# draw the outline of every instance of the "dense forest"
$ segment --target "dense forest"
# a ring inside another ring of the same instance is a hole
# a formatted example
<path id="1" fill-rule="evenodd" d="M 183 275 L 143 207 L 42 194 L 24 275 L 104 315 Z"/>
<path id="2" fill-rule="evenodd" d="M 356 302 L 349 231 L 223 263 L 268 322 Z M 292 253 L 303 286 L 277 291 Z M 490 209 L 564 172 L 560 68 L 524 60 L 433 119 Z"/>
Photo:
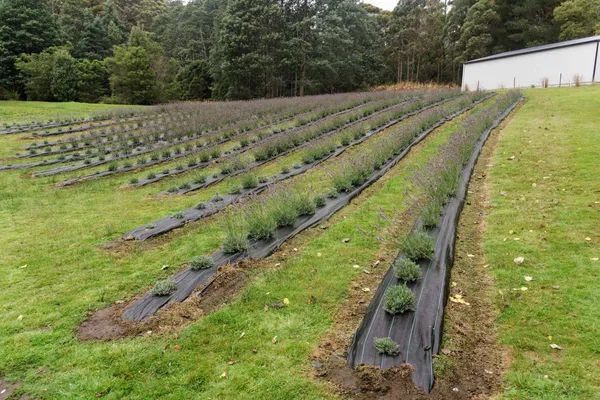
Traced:
<path id="1" fill-rule="evenodd" d="M 374 85 L 404 81 L 447 83 L 459 83 L 463 61 L 505 51 L 593 35 L 600 29 L 600 0 L 444 0 L 401 0 L 391 13 L 357 0 L 191 0 L 186 2 L 161 0 L 0 0 L 0 99 L 14 99 L 151 104 L 176 100 L 242 99 L 350 91 Z"/>

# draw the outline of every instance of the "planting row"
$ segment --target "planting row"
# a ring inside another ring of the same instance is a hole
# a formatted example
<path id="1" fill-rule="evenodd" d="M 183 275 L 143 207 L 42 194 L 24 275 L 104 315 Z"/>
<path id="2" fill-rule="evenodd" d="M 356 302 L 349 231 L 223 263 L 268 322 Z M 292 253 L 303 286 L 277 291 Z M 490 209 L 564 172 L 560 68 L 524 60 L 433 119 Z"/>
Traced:
<path id="1" fill-rule="evenodd" d="M 392 100 L 384 100 L 371 103 L 366 103 L 339 111 L 320 119 L 312 120 L 302 120 L 304 124 L 297 128 L 295 123 L 292 128 L 284 129 L 277 127 L 273 129 L 262 130 L 255 134 L 236 135 L 237 142 L 232 142 L 232 137 L 221 137 L 218 142 L 206 141 L 200 142 L 194 147 L 189 143 L 182 148 L 178 146 L 173 149 L 164 149 L 161 153 L 153 152 L 149 160 L 144 157 L 139 157 L 136 164 L 127 161 L 121 167 L 115 162 L 111 162 L 106 171 L 92 173 L 63 181 L 58 184 L 66 187 L 82 180 L 93 179 L 130 171 L 180 159 L 187 165 L 188 170 L 206 166 L 209 162 L 220 161 L 233 156 L 237 156 L 272 140 L 277 137 L 292 135 L 299 135 L 295 131 L 310 132 L 314 135 L 321 134 L 331 128 L 330 124 L 336 125 L 348 120 L 353 121 L 365 114 L 371 114 L 381 107 L 393 107 L 388 104 L 394 104 L 405 99 L 401 98 Z M 61 168 L 40 172 L 35 175 L 54 175 L 62 172 L 71 171 L 82 168 L 81 163 Z M 175 167 L 175 171 L 183 170 L 183 163 L 179 168 Z M 89 164 L 98 165 L 102 163 L 97 161 Z M 221 148 L 220 144 L 227 144 Z M 239 165 L 233 162 L 229 164 Z"/>
<path id="2" fill-rule="evenodd" d="M 93 122 L 99 122 L 105 120 L 126 118 L 145 113 L 147 110 L 138 108 L 132 109 L 123 108 L 117 110 L 106 112 L 93 112 L 90 116 L 85 118 L 69 117 L 64 116 L 54 119 L 50 119 L 46 121 L 32 121 L 29 123 L 4 123 L 3 127 L 0 131 L 0 135 L 24 133 L 41 130 L 86 123 Z"/>
<path id="3" fill-rule="evenodd" d="M 122 142 L 119 137 L 120 133 L 111 134 L 114 140 L 121 144 L 116 149 L 104 148 L 94 151 L 91 142 L 86 141 L 83 145 L 86 149 L 83 155 L 78 152 L 68 155 L 61 155 L 57 158 L 24 164 L 14 164 L 0 167 L 0 169 L 19 169 L 84 160 L 79 164 L 75 164 L 37 173 L 37 175 L 46 176 L 53 175 L 99 165 L 136 156 L 152 153 L 151 158 L 157 160 L 161 158 L 169 158 L 173 153 L 181 156 L 183 147 L 187 153 L 196 152 L 200 149 L 212 145 L 226 142 L 231 138 L 245 133 L 252 125 L 248 123 L 236 128 L 218 129 L 214 131 L 203 131 L 199 133 L 193 133 L 185 126 L 188 121 L 183 122 L 178 119 L 177 125 L 159 130 L 151 130 L 146 134 L 146 139 L 134 138 L 125 138 Z M 352 108 L 361 106 L 363 101 L 353 101 L 347 106 Z M 137 148 L 145 143 L 154 147 L 146 148 Z M 325 110 L 315 115 L 329 114 L 331 110 Z M 273 123 L 269 121 L 256 129 L 260 129 Z M 77 147 L 82 145 L 75 141 L 70 144 Z M 173 150 L 167 148 L 177 145 L 181 145 Z M 169 134 L 164 133 L 164 129 L 170 130 Z M 184 130 L 180 129 L 176 126 L 183 126 Z M 189 143 L 195 139 L 196 143 Z M 60 147 L 66 147 L 63 143 Z M 113 165 L 109 169 L 114 170 Z"/>
<path id="4" fill-rule="evenodd" d="M 311 111 L 320 112 L 352 101 L 358 104 L 394 94 L 390 92 L 380 92 L 373 95 L 366 93 L 317 96 L 272 100 L 264 100 L 249 102 L 237 102 L 225 103 L 228 107 L 223 107 L 223 103 L 203 103 L 191 108 L 186 103 L 180 107 L 171 109 L 162 119 L 143 129 L 128 130 L 126 134 L 113 129 L 91 132 L 78 140 L 89 146 L 102 147 L 115 140 L 120 143 L 134 145 L 145 140 L 147 144 L 168 139 L 162 135 L 178 134 L 182 137 L 228 129 L 227 135 L 246 132 L 259 126 L 303 114 Z M 68 140 L 58 144 L 63 145 L 66 141 L 67 147 L 74 147 Z"/>
<path id="5" fill-rule="evenodd" d="M 408 112 L 440 99 L 457 95 L 454 93 L 443 92 L 429 95 L 418 100 L 394 102 L 390 106 L 388 101 L 365 108 L 358 112 L 333 119 L 324 124 L 298 130 L 265 142 L 254 147 L 246 157 L 237 157 L 222 165 L 218 174 L 211 176 L 202 173 L 196 174 L 192 181 L 170 189 L 168 192 L 172 194 L 180 194 L 199 189 L 203 187 L 217 183 L 229 176 L 234 176 L 264 164 L 274 159 L 285 155 L 292 151 L 307 147 L 316 141 L 320 141 L 348 128 L 364 121 L 371 121 L 374 117 L 387 114 L 402 115 Z M 144 178 L 132 178 L 131 182 L 137 186 L 143 186 L 176 175 L 209 165 L 206 159 L 188 159 L 187 165 L 179 164 L 173 169 L 165 169 L 159 174 L 151 173 Z M 366 132 L 363 128 L 362 133 Z"/>
<path id="6" fill-rule="evenodd" d="M 144 240 L 167 232 L 182 226 L 189 222 L 210 216 L 244 197 L 262 192 L 266 187 L 273 184 L 304 173 L 321 163 L 333 157 L 337 157 L 348 148 L 359 144 L 408 117 L 443 103 L 448 100 L 441 100 L 436 103 L 414 110 L 417 103 L 412 102 L 403 108 L 403 113 L 394 112 L 394 119 L 382 118 L 374 121 L 364 122 L 349 132 L 341 131 L 334 139 L 339 145 L 331 146 L 331 151 L 317 155 L 310 148 L 305 151 L 307 157 L 303 157 L 304 162 L 289 168 L 284 168 L 281 172 L 269 178 L 250 172 L 243 174 L 238 183 L 233 186 L 228 194 L 216 194 L 210 202 L 200 203 L 193 207 L 134 229 L 123 235 L 123 240 Z M 180 185 L 177 192 L 182 194 L 208 186 L 222 180 L 223 176 L 206 177 L 205 175 L 199 175 L 194 182 L 188 185 Z M 485 99 L 480 98 L 478 94 L 473 94 L 456 99 L 451 107 L 469 106 Z M 174 194 L 174 190 L 166 193 Z M 319 146 L 318 142 L 313 146 Z"/>
<path id="7" fill-rule="evenodd" d="M 124 148 L 130 146 L 136 147 L 144 143 L 148 144 L 159 141 L 166 141 L 165 133 L 174 133 L 184 136 L 188 136 L 228 129 L 233 132 L 241 133 L 262 125 L 270 124 L 278 120 L 283 121 L 311 111 L 332 108 L 331 96 L 316 96 L 299 99 L 285 99 L 276 103 L 271 100 L 252 102 L 232 102 L 227 109 L 220 106 L 221 103 L 191 103 L 198 104 L 196 108 L 183 107 L 171 108 L 168 113 L 164 112 L 160 114 L 161 119 L 145 122 L 146 126 L 138 122 L 132 126 L 125 126 L 120 129 L 115 128 L 95 130 L 78 137 L 72 137 L 52 142 L 46 140 L 40 144 L 36 143 L 25 149 L 37 151 L 40 147 L 59 146 L 59 149 L 54 149 L 49 151 L 76 149 L 81 146 L 102 148 L 115 143 Z M 352 101 L 369 100 L 363 93 L 360 98 L 352 95 L 335 95 L 340 102 Z"/>
<path id="8" fill-rule="evenodd" d="M 246 163 L 240 162 L 234 167 L 228 164 L 223 165 L 218 173 L 211 176 L 201 173 L 196 175 L 191 182 L 186 182 L 158 194 L 184 194 L 221 182 L 224 178 L 244 173 L 279 157 L 298 150 L 302 163 L 282 167 L 282 175 L 287 176 L 292 171 L 302 171 L 304 165 L 316 165 L 337 152 L 341 153 L 346 148 L 351 145 L 360 143 L 370 136 L 383 130 L 378 128 L 390 126 L 421 111 L 440 104 L 456 96 L 456 93 L 442 92 L 428 95 L 424 98 L 403 103 L 390 109 L 386 109 L 355 121 L 346 124 L 299 146 L 286 149 L 281 153 L 274 151 L 272 156 L 265 159 L 256 156 L 256 150 L 254 154 L 254 160 Z M 258 155 L 264 154 L 264 149 L 258 148 Z M 294 137 L 287 143 L 293 143 Z M 276 147 L 269 143 L 271 149 Z"/>
<path id="9" fill-rule="evenodd" d="M 411 234 L 400 243 L 400 253 L 380 285 L 355 336 L 349 352 L 349 365 L 353 368 L 362 364 L 378 365 L 384 370 L 392 366 L 409 363 L 414 367 L 413 381 L 428 392 L 433 384 L 432 356 L 438 353 L 441 341 L 444 306 L 448 296 L 448 278 L 453 259 L 457 221 L 465 199 L 469 180 L 478 156 L 491 131 L 508 115 L 521 100 L 520 92 L 512 91 L 500 96 L 492 105 L 473 114 L 461 123 L 458 129 L 428 162 L 411 172 L 407 193 L 411 194 L 404 205 L 404 212 L 397 218 L 404 221 L 409 220 L 411 210 L 421 210 L 421 214 Z"/>
<path id="10" fill-rule="evenodd" d="M 303 230 L 321 222 L 346 205 L 353 198 L 379 179 L 405 156 L 413 146 L 421 141 L 431 132 L 449 120 L 466 111 L 469 107 L 444 116 L 436 122 L 430 122 L 428 127 L 422 125 L 434 115 L 440 116 L 437 108 L 426 111 L 418 121 L 397 130 L 394 136 L 404 138 L 394 142 L 404 144 L 403 149 L 396 148 L 392 149 L 392 155 L 382 163 L 373 159 L 373 167 L 371 175 L 355 181 L 347 191 L 331 191 L 328 196 L 315 193 L 308 184 L 300 182 L 294 184 L 287 182 L 272 186 L 261 195 L 252 197 L 249 201 L 235 206 L 224 219 L 227 236 L 221 249 L 210 256 L 199 256 L 190 261 L 190 267 L 172 279 L 157 283 L 156 287 L 136 301 L 125 312 L 122 317 L 139 321 L 155 312 L 170 301 L 181 302 L 191 294 L 199 284 L 210 285 L 210 279 L 221 265 L 245 258 L 262 258 L 268 256 L 284 242 Z"/>

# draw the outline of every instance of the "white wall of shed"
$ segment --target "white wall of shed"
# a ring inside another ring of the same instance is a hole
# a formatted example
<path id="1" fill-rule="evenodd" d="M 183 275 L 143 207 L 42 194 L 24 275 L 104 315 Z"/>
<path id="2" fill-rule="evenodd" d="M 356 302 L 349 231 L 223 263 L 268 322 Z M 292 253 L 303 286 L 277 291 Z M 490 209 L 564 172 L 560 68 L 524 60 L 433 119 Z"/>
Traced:
<path id="1" fill-rule="evenodd" d="M 476 90 L 477 88 L 490 90 L 504 88 L 527 88 L 533 85 L 540 87 L 543 78 L 548 78 L 549 86 L 568 85 L 573 83 L 573 77 L 577 74 L 582 77 L 581 81 L 587 84 L 591 83 L 594 71 L 594 61 L 597 56 L 595 81 L 600 81 L 600 53 L 596 55 L 597 42 L 592 42 L 579 45 L 541 51 L 464 65 L 462 87 L 464 91 L 467 84 L 470 90 Z"/>

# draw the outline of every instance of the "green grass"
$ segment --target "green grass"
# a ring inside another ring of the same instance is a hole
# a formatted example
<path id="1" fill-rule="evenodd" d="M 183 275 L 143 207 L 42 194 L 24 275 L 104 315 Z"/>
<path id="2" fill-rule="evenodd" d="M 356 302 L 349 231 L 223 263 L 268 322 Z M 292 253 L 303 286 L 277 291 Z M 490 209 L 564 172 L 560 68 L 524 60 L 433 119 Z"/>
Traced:
<path id="1" fill-rule="evenodd" d="M 335 216 L 333 226 L 326 231 L 316 230 L 318 236 L 271 272 L 252 271 L 252 282 L 234 303 L 178 332 L 104 343 L 79 343 L 73 334 L 89 312 L 148 289 L 158 280 L 169 277 L 194 255 L 211 253 L 225 237 L 219 224 L 211 220 L 173 235 L 160 246 L 150 243 L 137 244 L 129 253 L 114 255 L 98 248 L 134 227 L 193 205 L 214 195 L 215 187 L 192 195 L 159 200 L 152 199 L 160 186 L 152 185 L 138 190 L 115 190 L 127 175 L 92 181 L 66 189 L 58 189 L 50 185 L 56 178 L 32 179 L 13 171 L 2 173 L 0 183 L 0 217 L 5 223 L 0 226 L 0 274 L 3 278 L 3 289 L 0 293 L 0 376 L 22 382 L 21 390 L 37 398 L 89 398 L 100 392 L 106 393 L 105 398 L 271 398 L 284 399 L 333 397 L 324 385 L 305 376 L 304 372 L 310 368 L 309 354 L 331 327 L 333 317 L 348 295 L 352 281 L 360 272 L 351 267 L 356 264 L 365 265 L 374 261 L 380 244 L 374 236 L 365 236 L 356 229 L 357 224 L 368 231 L 378 226 L 381 207 L 390 214 L 401 203 L 404 190 L 402 183 L 409 167 L 429 157 L 447 137 L 454 124 L 450 124 L 431 144 L 396 168 L 381 189 L 358 207 L 350 206 Z M 290 307 L 263 312 L 264 305 L 277 302 L 289 297 Z M 23 143 L 11 137 L 3 139 L 13 147 Z M 317 298 L 316 304 L 306 304 L 311 295 Z M 351 243 L 341 243 L 344 237 L 352 238 Z M 228 366 L 230 358 L 239 362 Z M 278 344 L 270 343 L 277 334 Z M 219 377 L 226 370 L 229 378 Z M 178 344 L 182 351 L 173 351 Z"/>
<path id="2" fill-rule="evenodd" d="M 506 377 L 506 386 L 503 397 L 509 399 L 596 399 L 600 390 L 600 261 L 590 260 L 600 256 L 600 113 L 600 87 L 568 89 L 526 90 L 527 102 L 504 131 L 495 154 L 491 174 L 492 209 L 483 246 L 497 285 L 497 303 L 500 310 L 498 324 L 501 343 L 512 348 L 513 359 Z M 526 261 L 518 266 L 512 260 L 521 255 Z M 564 350 L 553 350 L 549 344 L 558 344 Z M 523 276 L 530 276 L 534 279 L 528 283 Z M 528 291 L 512 290 L 526 286 Z"/>
<path id="3" fill-rule="evenodd" d="M 122 105 L 96 104 L 86 103 L 66 102 L 68 103 L 46 102 L 4 101 L 0 101 L 0 123 L 29 123 L 33 121 L 46 121 L 50 119 L 69 117 L 86 117 L 90 112 L 111 110 L 125 107 Z M 141 107 L 139 106 L 125 106 L 128 107 Z"/>

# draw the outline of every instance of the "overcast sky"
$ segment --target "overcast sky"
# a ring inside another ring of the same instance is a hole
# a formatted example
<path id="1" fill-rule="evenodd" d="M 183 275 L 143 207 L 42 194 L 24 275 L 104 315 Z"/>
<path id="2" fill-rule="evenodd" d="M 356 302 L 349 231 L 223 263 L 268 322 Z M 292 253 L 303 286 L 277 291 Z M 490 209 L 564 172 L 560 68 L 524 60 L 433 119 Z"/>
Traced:
<path id="1" fill-rule="evenodd" d="M 369 3 L 378 7 L 385 10 L 389 10 L 390 11 L 394 9 L 398 2 L 398 0 L 364 0 L 365 3 Z"/>

